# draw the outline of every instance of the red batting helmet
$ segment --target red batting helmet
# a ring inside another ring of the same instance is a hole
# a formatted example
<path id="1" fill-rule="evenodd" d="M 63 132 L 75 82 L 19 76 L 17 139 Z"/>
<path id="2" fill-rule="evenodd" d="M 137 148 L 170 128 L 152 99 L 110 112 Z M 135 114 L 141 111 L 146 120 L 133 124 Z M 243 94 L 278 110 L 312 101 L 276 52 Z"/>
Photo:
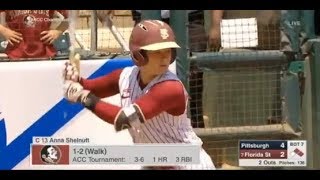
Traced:
<path id="1" fill-rule="evenodd" d="M 176 42 L 174 33 L 170 26 L 166 23 L 162 21 L 158 20 L 144 20 L 136 25 L 133 29 L 131 35 L 129 43 L 129 47 L 131 52 L 131 55 L 133 60 L 137 66 L 141 66 L 145 65 L 148 61 L 147 57 L 142 53 L 141 54 L 142 50 L 149 50 L 151 51 L 164 49 L 168 48 L 172 48 L 172 55 L 171 64 L 175 60 L 176 56 L 176 48 L 181 48 Z"/>

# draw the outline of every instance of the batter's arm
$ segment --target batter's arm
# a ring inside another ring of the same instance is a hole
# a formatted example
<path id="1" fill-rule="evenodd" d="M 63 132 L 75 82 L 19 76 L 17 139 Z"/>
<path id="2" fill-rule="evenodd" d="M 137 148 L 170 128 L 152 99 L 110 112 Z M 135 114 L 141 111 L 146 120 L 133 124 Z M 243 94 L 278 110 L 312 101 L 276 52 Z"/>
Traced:
<path id="1" fill-rule="evenodd" d="M 111 96 L 119 93 L 119 87 L 118 83 L 120 78 L 120 75 L 122 71 L 122 69 L 118 69 L 106 75 L 93 79 L 89 79 L 81 78 L 80 80 L 80 84 L 85 88 L 83 89 L 89 90 L 96 96 L 100 98 L 103 98 Z"/>
<path id="2" fill-rule="evenodd" d="M 166 81 L 158 84 L 152 87 L 149 92 L 137 100 L 135 103 L 128 107 L 122 108 L 118 106 L 102 101 L 97 97 L 91 94 L 87 97 L 87 103 L 84 103 L 86 107 L 103 120 L 111 124 L 114 124 L 117 131 L 143 123 L 147 120 L 165 111 L 175 116 L 180 115 L 184 113 L 186 109 L 186 98 L 184 92 L 183 86 L 180 82 L 176 81 Z"/>

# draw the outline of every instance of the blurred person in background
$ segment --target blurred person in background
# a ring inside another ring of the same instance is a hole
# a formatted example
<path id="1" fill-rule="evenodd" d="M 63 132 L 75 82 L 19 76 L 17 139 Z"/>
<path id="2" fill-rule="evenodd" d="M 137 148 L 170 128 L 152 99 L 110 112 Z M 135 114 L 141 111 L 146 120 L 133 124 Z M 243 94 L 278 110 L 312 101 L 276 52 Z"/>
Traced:
<path id="1" fill-rule="evenodd" d="M 102 23 L 106 21 L 106 19 L 108 16 L 112 19 L 113 18 L 115 14 L 115 10 L 96 10 L 97 14 L 97 16 L 100 22 L 102 22 Z"/>
<path id="2" fill-rule="evenodd" d="M 134 26 L 141 21 L 142 17 L 141 19 L 141 10 L 131 10 L 132 18 L 135 23 L 134 22 Z M 167 23 L 167 24 L 171 24 L 169 22 L 170 13 L 170 10 L 161 10 L 161 21 L 163 21 Z"/>
<path id="3" fill-rule="evenodd" d="M 56 50 L 53 45 L 53 42 L 60 37 L 65 30 L 67 30 L 69 24 L 67 20 L 64 20 L 68 17 L 67 10 L 1 10 L 0 12 L 5 14 L 5 21 L 6 25 L 0 24 L 0 35 L 2 35 L 8 43 L 5 52 L 11 60 L 18 60 L 22 58 L 38 58 L 49 59 L 53 58 L 57 54 Z"/>
<path id="4" fill-rule="evenodd" d="M 210 23 L 208 34 L 208 50 L 211 51 L 217 52 L 220 50 L 221 46 L 221 29 L 220 24 L 223 17 L 224 10 L 211 10 L 210 13 L 210 18 L 211 16 Z"/>
<path id="5" fill-rule="evenodd" d="M 254 18 L 257 20 L 258 38 L 258 47 L 251 47 L 235 48 L 238 50 L 280 50 L 280 24 L 279 26 L 280 18 L 280 10 L 211 10 L 210 15 L 209 27 L 208 33 L 209 37 L 208 42 L 208 50 L 210 51 L 217 52 L 221 50 L 227 50 L 221 47 L 221 29 L 220 24 L 223 18 L 227 20 L 233 19 L 239 19 Z M 229 50 L 234 51 L 235 47 Z M 243 28 L 240 26 L 239 24 L 239 28 Z"/>

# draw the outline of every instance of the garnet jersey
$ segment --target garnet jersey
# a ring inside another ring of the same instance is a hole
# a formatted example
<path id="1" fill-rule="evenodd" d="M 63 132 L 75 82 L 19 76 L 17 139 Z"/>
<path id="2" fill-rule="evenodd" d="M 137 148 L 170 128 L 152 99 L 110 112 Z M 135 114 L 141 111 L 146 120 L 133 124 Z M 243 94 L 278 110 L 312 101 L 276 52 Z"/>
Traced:
<path id="1" fill-rule="evenodd" d="M 195 133 L 192 128 L 190 119 L 187 116 L 187 102 L 186 102 L 186 106 L 184 113 L 178 116 L 174 116 L 166 112 L 163 112 L 156 116 L 152 118 L 147 120 L 141 124 L 139 128 L 129 128 L 129 133 L 131 134 L 134 143 L 176 143 L 197 144 L 202 145 L 202 141 Z M 139 72 L 139 68 L 136 66 L 124 68 L 120 75 L 119 83 L 119 87 L 121 99 L 121 106 L 126 107 L 135 102 L 139 98 L 145 94 L 155 85 L 161 82 L 165 81 L 172 80 L 181 82 L 176 75 L 169 71 L 169 70 L 163 74 L 158 76 L 151 81 L 145 88 L 141 89 L 139 85 L 139 80 L 138 76 Z M 164 167 L 164 169 L 216 169 L 209 155 L 201 147 L 200 156 L 200 164 L 180 166 Z M 145 167 L 145 169 L 151 168 L 152 169 L 161 169 L 161 167 Z M 184 93 L 186 97 L 186 101 L 187 101 L 187 91 L 184 89 Z M 175 103 L 174 99 L 172 99 L 172 103 Z M 171 91 L 168 88 L 167 91 Z"/>
<path id="2" fill-rule="evenodd" d="M 21 33 L 23 36 L 23 40 L 19 43 L 14 43 L 14 45 L 7 44 L 6 53 L 10 59 L 25 58 L 47 58 L 55 56 L 56 51 L 52 44 L 45 44 L 40 40 L 41 36 L 40 33 L 50 29 L 50 27 L 54 13 L 56 11 L 63 15 L 66 19 L 67 15 L 66 10 L 23 10 L 6 10 L 6 22 L 8 27 L 12 30 Z"/>
<path id="3" fill-rule="evenodd" d="M 140 125 L 140 131 L 138 132 L 131 129 L 129 131 L 135 143 L 197 143 L 202 144 L 202 141 L 197 137 L 192 128 L 189 117 L 187 119 L 187 106 L 184 113 L 178 116 L 174 116 L 166 112 L 163 112 L 149 120 L 145 121 L 145 123 Z M 128 67 L 123 70 L 120 76 L 119 84 L 119 88 L 121 97 L 121 106 L 126 107 L 135 102 L 135 100 L 139 98 L 145 94 L 156 84 L 164 81 L 171 80 L 179 81 L 175 74 L 168 71 L 162 75 L 160 75 L 155 78 L 143 89 L 140 88 L 138 76 L 139 68 L 135 66 L 133 67 Z M 187 102 L 187 94 L 185 90 L 186 100 Z M 174 100 L 171 102 L 174 103 Z"/>

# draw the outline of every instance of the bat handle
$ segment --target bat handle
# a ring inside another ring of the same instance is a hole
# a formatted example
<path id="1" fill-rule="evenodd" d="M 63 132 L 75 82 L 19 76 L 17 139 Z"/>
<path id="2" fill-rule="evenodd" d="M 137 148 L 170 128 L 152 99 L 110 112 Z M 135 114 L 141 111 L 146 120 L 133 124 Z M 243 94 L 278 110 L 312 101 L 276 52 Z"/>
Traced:
<path id="1" fill-rule="evenodd" d="M 76 53 L 75 54 L 75 50 L 71 45 L 70 50 L 69 59 L 72 64 L 76 64 L 75 65 L 80 75 L 80 54 Z"/>

